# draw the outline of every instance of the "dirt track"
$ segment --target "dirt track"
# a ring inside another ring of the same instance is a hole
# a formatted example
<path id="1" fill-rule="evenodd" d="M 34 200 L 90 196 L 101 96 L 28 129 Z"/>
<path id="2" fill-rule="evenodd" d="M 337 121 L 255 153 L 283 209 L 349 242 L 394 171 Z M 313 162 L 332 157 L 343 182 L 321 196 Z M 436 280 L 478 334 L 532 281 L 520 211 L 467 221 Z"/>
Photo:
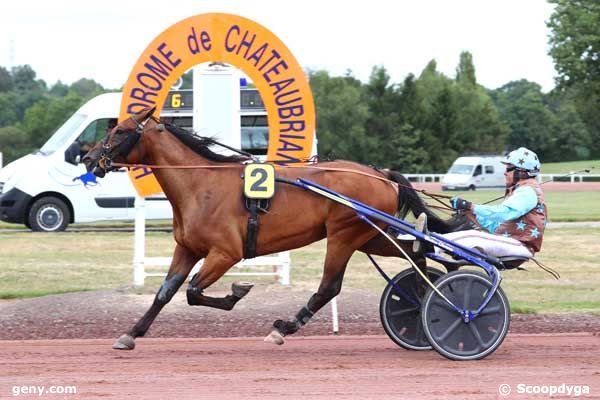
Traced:
<path id="1" fill-rule="evenodd" d="M 518 384 L 537 385 L 588 385 L 591 395 L 583 398 L 600 397 L 600 359 L 598 355 L 600 338 L 589 334 L 564 334 L 560 335 L 510 335 L 498 351 L 485 360 L 473 362 L 454 362 L 444 359 L 435 352 L 410 352 L 399 348 L 384 336 L 356 336 L 293 338 L 280 348 L 267 344 L 259 338 L 209 339 L 140 339 L 136 351 L 122 352 L 111 350 L 109 340 L 6 341 L 0 348 L 0 398 L 12 397 L 12 386 L 30 386 L 72 385 L 77 387 L 77 394 L 60 396 L 47 394 L 41 398 L 95 398 L 193 399 L 338 398 L 407 398 L 428 399 L 499 398 L 499 384 L 510 384 L 514 392 L 505 398 L 531 398 L 531 395 L 516 393 Z M 36 396 L 18 398 L 40 398 Z"/>
<path id="2" fill-rule="evenodd" d="M 323 336 L 331 333 L 331 317 L 328 309 L 319 314 L 301 331 L 300 336 L 289 338 L 283 347 L 265 344 L 261 337 L 235 338 L 240 335 L 263 335 L 269 332 L 273 318 L 293 314 L 309 296 L 308 292 L 278 288 L 273 291 L 258 287 L 230 313 L 187 306 L 180 292 L 159 317 L 146 338 L 139 338 L 134 352 L 118 352 L 111 349 L 114 338 L 126 331 L 141 315 L 152 301 L 152 295 L 136 295 L 111 291 L 74 293 L 0 303 L 0 343 L 0 399 L 12 398 L 13 386 L 41 386 L 64 385 L 77 387 L 77 395 L 18 396 L 22 398 L 208 399 L 329 398 L 405 398 L 432 399 L 497 398 L 499 384 L 509 383 L 516 392 L 518 383 L 546 385 L 589 385 L 592 395 L 600 396 L 600 338 L 590 332 L 600 332 L 600 318 L 592 314 L 512 315 L 511 332 L 499 349 L 485 360 L 470 362 L 451 362 L 434 352 L 411 352 L 401 349 L 383 335 L 377 310 L 378 296 L 364 292 L 345 291 L 340 299 L 340 328 L 343 336 Z M 506 398 L 532 398 L 524 394 L 513 394 Z M 60 340 L 44 340 L 53 338 L 72 338 Z"/>

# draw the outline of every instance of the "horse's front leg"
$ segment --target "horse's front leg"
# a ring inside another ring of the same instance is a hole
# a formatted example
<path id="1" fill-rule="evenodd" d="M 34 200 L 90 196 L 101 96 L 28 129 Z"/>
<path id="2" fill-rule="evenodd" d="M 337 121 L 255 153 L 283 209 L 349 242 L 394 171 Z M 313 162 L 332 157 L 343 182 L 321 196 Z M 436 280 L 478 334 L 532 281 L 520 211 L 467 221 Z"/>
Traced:
<path id="1" fill-rule="evenodd" d="M 135 338 L 144 336 L 156 317 L 165 305 L 169 302 L 185 280 L 189 273 L 200 257 L 193 254 L 183 246 L 177 245 L 175 249 L 172 261 L 167 276 L 156 295 L 152 305 L 144 315 L 133 327 L 128 333 L 123 335 L 114 343 L 113 348 L 120 350 L 132 350 L 135 346 Z"/>
<path id="2" fill-rule="evenodd" d="M 193 277 L 190 282 L 187 291 L 187 299 L 189 305 L 194 305 L 205 306 L 229 311 L 234 307 L 236 303 L 244 297 L 250 290 L 254 284 L 247 282 L 236 282 L 232 283 L 232 294 L 226 296 L 221 298 L 217 298 L 204 295 L 203 291 L 219 279 L 240 259 L 229 255 L 224 252 L 217 249 L 210 250 L 198 274 Z"/>

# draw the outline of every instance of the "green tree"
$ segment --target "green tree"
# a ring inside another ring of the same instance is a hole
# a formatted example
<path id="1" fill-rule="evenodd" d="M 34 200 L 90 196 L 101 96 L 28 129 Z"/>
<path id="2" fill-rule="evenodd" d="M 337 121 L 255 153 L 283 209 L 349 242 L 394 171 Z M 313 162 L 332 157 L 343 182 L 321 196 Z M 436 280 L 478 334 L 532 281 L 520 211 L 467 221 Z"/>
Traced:
<path id="1" fill-rule="evenodd" d="M 591 140 L 591 148 L 590 157 L 595 158 L 600 157 L 600 120 L 598 116 L 598 106 L 600 102 L 600 28 L 600 3 L 596 0 L 549 0 L 555 7 L 554 11 L 546 25 L 551 29 L 549 54 L 553 57 L 558 75 L 557 82 L 561 91 L 569 88 L 576 91 L 576 98 L 573 102 L 582 119 L 586 124 Z"/>
<path id="2" fill-rule="evenodd" d="M 49 93 L 52 96 L 59 97 L 63 97 L 67 95 L 69 90 L 69 86 L 63 83 L 59 80 L 50 88 Z"/>
<path id="3" fill-rule="evenodd" d="M 314 98 L 317 116 L 318 153 L 321 158 L 340 158 L 369 163 L 369 149 L 375 148 L 374 142 L 366 136 L 364 128 L 368 113 L 368 108 L 361 100 L 361 90 L 355 79 L 349 76 L 343 77 L 330 77 L 326 71 L 313 71 L 309 73 L 310 83 Z"/>
<path id="4" fill-rule="evenodd" d="M 548 150 L 544 161 L 558 161 L 585 160 L 590 158 L 592 146 L 592 138 L 588 129 L 576 107 L 577 91 L 572 89 L 568 89 L 550 98 L 550 108 L 556 116 L 557 122 L 556 130 L 554 135 L 551 139 L 552 145 Z"/>
<path id="5" fill-rule="evenodd" d="M 460 55 L 460 59 L 459 64 L 456 70 L 456 80 L 457 82 L 466 86 L 475 86 L 476 84 L 475 68 L 473 62 L 472 54 L 467 51 L 463 51 Z"/>
<path id="6" fill-rule="evenodd" d="M 390 77 L 386 70 L 383 66 L 377 66 L 372 69 L 369 81 L 364 87 L 363 96 L 364 100 L 368 107 L 369 113 L 366 123 L 366 132 L 372 142 L 376 147 L 370 156 L 372 162 L 379 166 L 383 166 L 390 167 L 390 160 L 394 159 L 396 154 L 399 150 L 390 145 L 398 135 L 402 134 L 400 129 L 401 127 L 399 116 L 401 111 L 400 93 L 395 86 L 390 83 Z"/>
<path id="7" fill-rule="evenodd" d="M 546 154 L 551 151 L 553 144 L 552 138 L 556 136 L 557 120 L 555 116 L 547 106 L 540 85 L 526 80 L 512 81 L 495 90 L 494 95 L 501 116 L 510 128 L 507 144 L 509 150 L 523 146 L 531 149 L 537 153 L 543 160 L 547 159 Z"/>
<path id="8" fill-rule="evenodd" d="M 11 92 L 6 93 L 0 93 L 0 127 L 10 126 L 18 121 L 18 116 L 17 107 L 15 103 L 15 94 Z"/>
<path id="9" fill-rule="evenodd" d="M 23 130 L 27 133 L 28 140 L 32 147 L 39 148 L 55 131 L 65 121 L 78 109 L 82 102 L 82 98 L 74 92 L 70 92 L 65 98 L 45 98 L 37 102 L 26 111 L 23 123 Z"/>
<path id="10" fill-rule="evenodd" d="M 392 168 L 402 172 L 410 173 L 427 172 L 431 171 L 429 164 L 429 154 L 423 144 L 423 131 L 420 123 L 423 116 L 423 106 L 422 95 L 418 89 L 417 83 L 413 74 L 409 74 L 398 88 L 400 105 L 399 112 L 399 123 L 401 124 L 399 134 L 394 138 L 393 143 L 396 150 L 390 164 Z"/>
<path id="11" fill-rule="evenodd" d="M 454 87 L 454 95 L 458 111 L 456 119 L 456 131 L 454 135 L 457 142 L 454 147 L 462 153 L 492 153 L 500 154 L 504 149 L 509 129 L 501 119 L 492 99 L 485 89 L 476 83 L 476 75 L 472 55 L 465 51 L 460 54 L 460 61 L 457 68 L 456 83 Z"/>
<path id="12" fill-rule="evenodd" d="M 9 71 L 5 68 L 1 66 L 0 67 L 0 93 L 10 91 L 13 87 L 13 82 L 12 77 Z"/>
<path id="13" fill-rule="evenodd" d="M 14 90 L 21 92 L 30 91 L 46 91 L 46 83 L 42 80 L 36 80 L 36 74 L 34 70 L 28 65 L 20 65 L 12 68 L 12 76 L 13 80 Z"/>
<path id="14" fill-rule="evenodd" d="M 553 58 L 558 72 L 558 83 L 562 86 L 580 83 L 597 85 L 600 81 L 600 3 L 596 0 L 548 0 L 556 6 L 547 24 L 552 32 L 550 39 L 550 54 Z"/>
<path id="15" fill-rule="evenodd" d="M 70 85 L 70 91 L 74 92 L 83 99 L 88 99 L 104 92 L 104 88 L 93 80 L 92 79 L 82 78 Z"/>
<path id="16" fill-rule="evenodd" d="M 19 128 L 15 126 L 0 127 L 0 150 L 3 154 L 3 163 L 6 164 L 31 152 L 33 149 L 30 145 L 26 134 Z"/>

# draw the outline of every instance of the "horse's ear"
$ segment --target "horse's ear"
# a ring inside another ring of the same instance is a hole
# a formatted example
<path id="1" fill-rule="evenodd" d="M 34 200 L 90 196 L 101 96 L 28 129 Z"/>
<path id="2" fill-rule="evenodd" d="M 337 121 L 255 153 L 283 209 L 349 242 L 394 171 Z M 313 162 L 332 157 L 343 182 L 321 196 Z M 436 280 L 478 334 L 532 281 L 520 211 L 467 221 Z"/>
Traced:
<path id="1" fill-rule="evenodd" d="M 146 108 L 141 111 L 133 117 L 134 119 L 137 123 L 141 123 L 151 117 L 156 109 L 156 107 L 152 107 L 150 108 Z"/>

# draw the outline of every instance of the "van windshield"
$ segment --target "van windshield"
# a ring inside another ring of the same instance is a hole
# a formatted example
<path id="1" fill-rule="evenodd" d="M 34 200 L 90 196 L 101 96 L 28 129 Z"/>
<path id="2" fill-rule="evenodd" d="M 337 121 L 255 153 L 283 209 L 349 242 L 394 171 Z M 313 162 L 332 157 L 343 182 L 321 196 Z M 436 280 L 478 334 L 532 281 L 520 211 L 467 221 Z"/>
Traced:
<path id="1" fill-rule="evenodd" d="M 457 174 L 467 175 L 471 175 L 474 166 L 470 165 L 455 164 L 453 165 L 452 165 L 448 173 Z"/>
<path id="2" fill-rule="evenodd" d="M 83 122 L 87 117 L 83 114 L 74 114 L 54 133 L 42 147 L 40 151 L 43 155 L 48 155 L 53 153 L 70 140 L 74 131 L 78 129 Z"/>

